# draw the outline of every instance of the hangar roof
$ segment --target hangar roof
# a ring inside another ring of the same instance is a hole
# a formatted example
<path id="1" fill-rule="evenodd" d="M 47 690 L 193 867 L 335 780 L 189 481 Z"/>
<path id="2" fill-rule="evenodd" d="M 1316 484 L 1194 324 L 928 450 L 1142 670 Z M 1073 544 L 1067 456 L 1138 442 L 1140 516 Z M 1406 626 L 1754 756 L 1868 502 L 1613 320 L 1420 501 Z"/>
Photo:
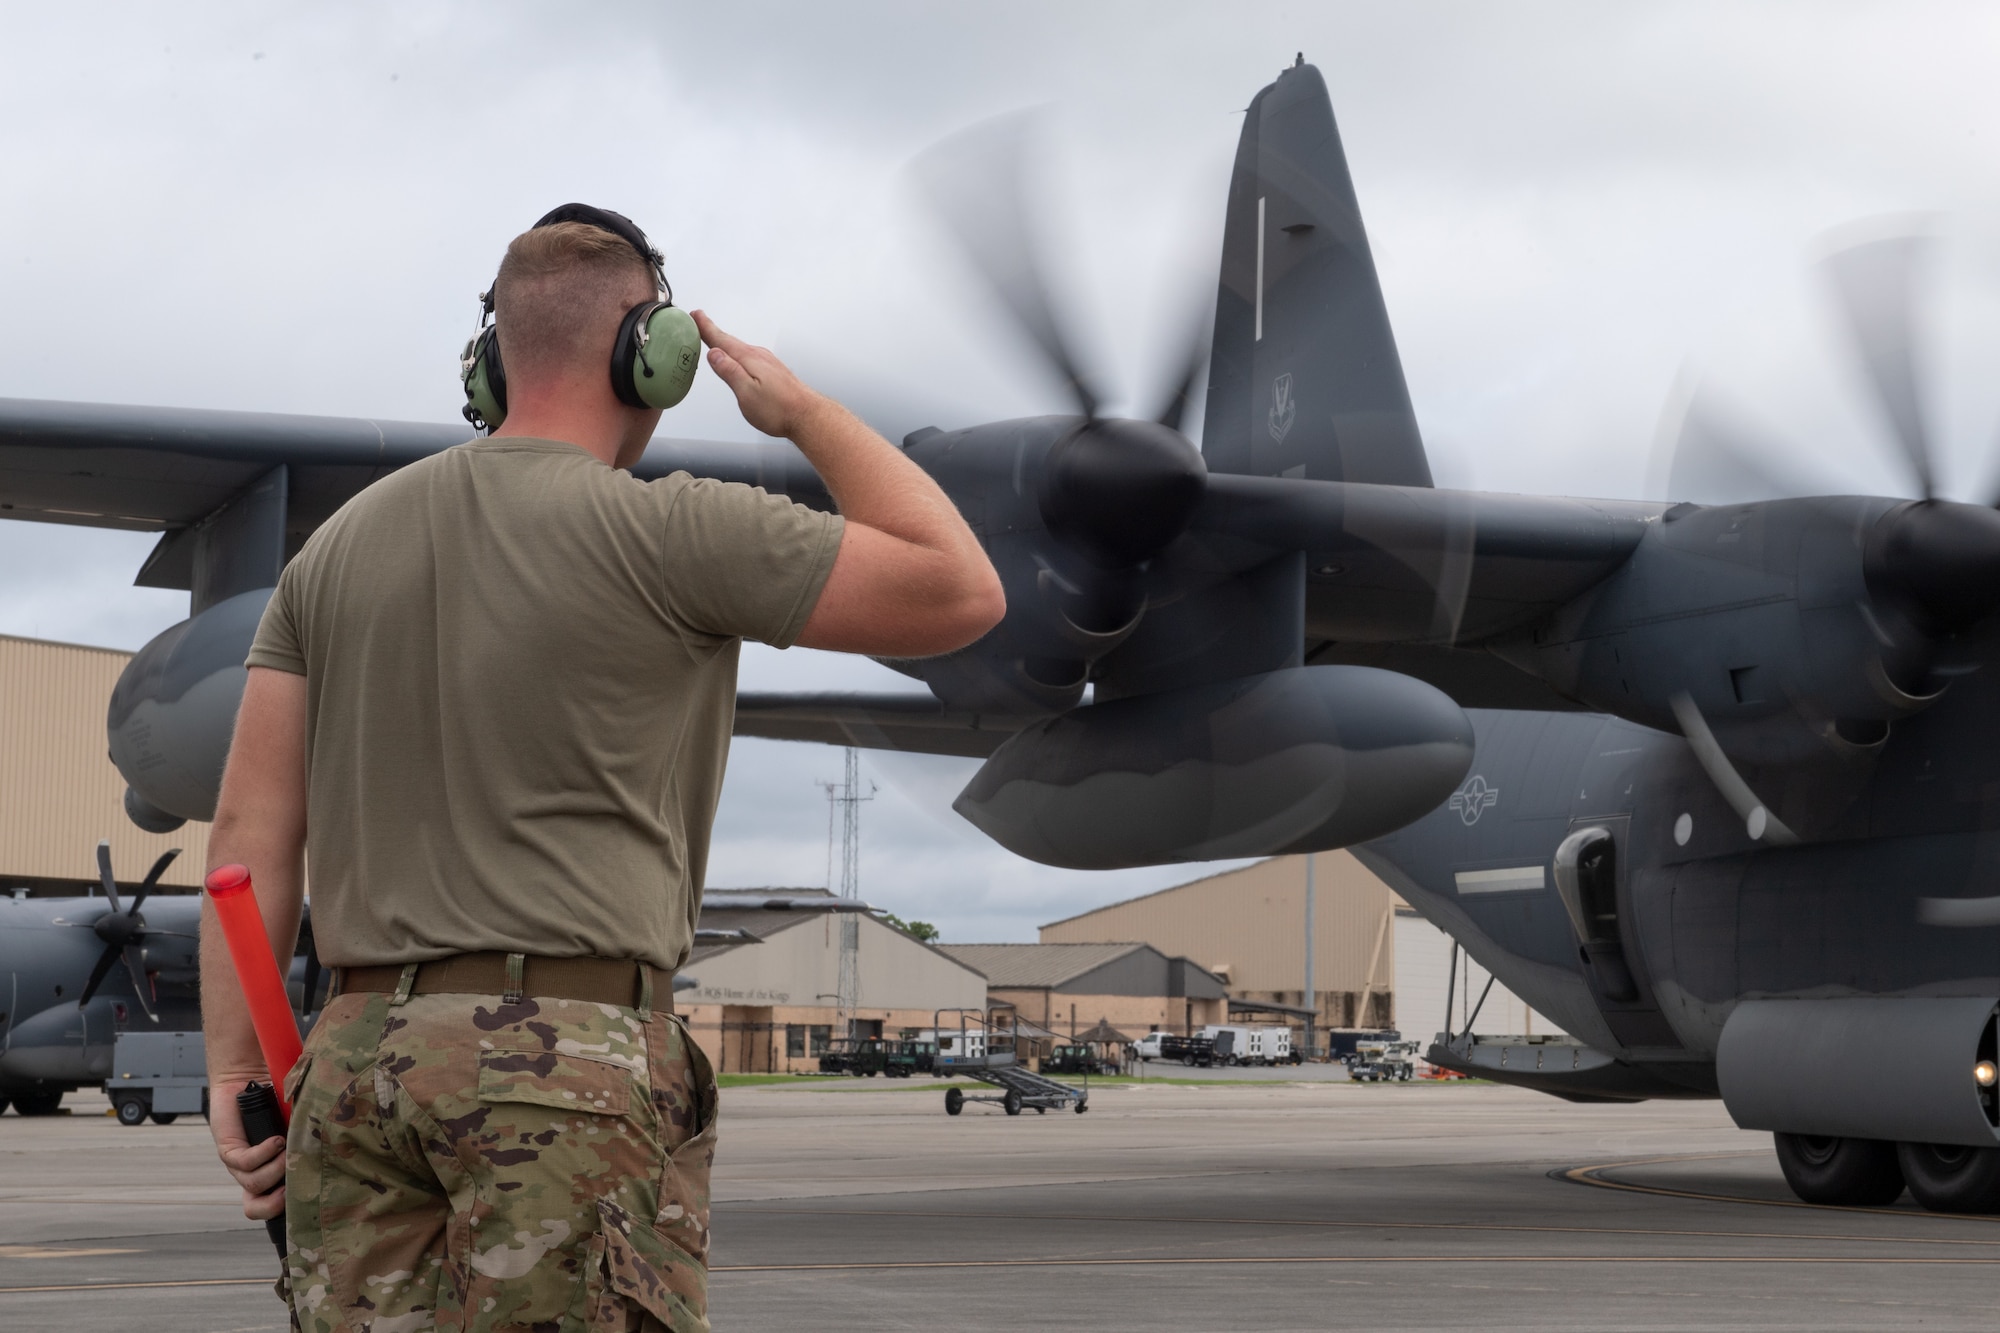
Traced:
<path id="1" fill-rule="evenodd" d="M 1186 958 L 1171 958 L 1148 943 L 1115 943 L 984 944 L 940 945 L 941 949 L 956 960 L 985 974 L 991 990 L 1044 989 L 1076 994 L 1149 995 L 1219 998 L 1227 992 L 1222 980 Z"/>

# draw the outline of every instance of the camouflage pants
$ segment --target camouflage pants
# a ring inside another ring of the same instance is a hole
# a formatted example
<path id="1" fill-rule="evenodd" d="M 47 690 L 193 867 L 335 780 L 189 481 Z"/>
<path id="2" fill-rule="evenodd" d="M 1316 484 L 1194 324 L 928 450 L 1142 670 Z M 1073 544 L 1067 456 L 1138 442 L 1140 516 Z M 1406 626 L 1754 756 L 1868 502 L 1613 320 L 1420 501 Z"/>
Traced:
<path id="1" fill-rule="evenodd" d="M 643 1330 L 704 1330 L 710 1170 L 715 1137 L 716 1093 L 712 1069 L 678 1018 L 614 1006 L 554 999 L 429 995 L 394 1003 L 385 993 L 353 993 L 328 1004 L 289 1083 L 293 1105 L 287 1169 L 288 1285 L 295 1325 L 308 1333 L 370 1333 Z"/>

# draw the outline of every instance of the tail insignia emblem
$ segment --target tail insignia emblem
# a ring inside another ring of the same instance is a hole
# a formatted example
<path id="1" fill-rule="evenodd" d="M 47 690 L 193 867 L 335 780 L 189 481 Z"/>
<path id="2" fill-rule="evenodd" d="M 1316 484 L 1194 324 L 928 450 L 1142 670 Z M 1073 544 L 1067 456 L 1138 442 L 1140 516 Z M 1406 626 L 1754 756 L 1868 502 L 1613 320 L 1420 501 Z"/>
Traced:
<path id="1" fill-rule="evenodd" d="M 1291 372 L 1287 372 L 1277 377 L 1273 384 L 1273 400 L 1268 419 L 1269 430 L 1273 440 L 1282 443 L 1291 429 L 1296 417 L 1296 406 L 1292 395 L 1293 379 Z"/>

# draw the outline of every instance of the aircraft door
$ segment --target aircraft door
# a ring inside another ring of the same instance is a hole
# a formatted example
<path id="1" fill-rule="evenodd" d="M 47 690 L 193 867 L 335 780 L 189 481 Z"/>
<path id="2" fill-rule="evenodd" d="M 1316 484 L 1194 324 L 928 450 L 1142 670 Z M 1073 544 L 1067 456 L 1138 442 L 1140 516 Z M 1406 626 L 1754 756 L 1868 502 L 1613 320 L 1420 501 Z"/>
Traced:
<path id="1" fill-rule="evenodd" d="M 1555 854 L 1553 869 L 1557 892 L 1572 925 L 1587 982 L 1612 1034 L 1626 1047 L 1681 1048 L 1683 1044 L 1659 1010 L 1649 984 L 1634 917 L 1629 860 L 1629 816 L 1606 816 L 1575 820 Z"/>

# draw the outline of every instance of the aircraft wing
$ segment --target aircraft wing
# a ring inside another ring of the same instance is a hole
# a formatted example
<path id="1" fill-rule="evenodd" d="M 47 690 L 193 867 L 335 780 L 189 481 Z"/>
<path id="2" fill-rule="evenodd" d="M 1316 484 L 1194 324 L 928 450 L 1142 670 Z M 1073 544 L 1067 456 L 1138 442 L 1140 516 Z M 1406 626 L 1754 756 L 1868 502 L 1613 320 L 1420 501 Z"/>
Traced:
<path id="1" fill-rule="evenodd" d="M 804 694 L 744 693 L 737 697 L 735 735 L 946 755 L 986 758 L 1021 726 L 1024 719 L 949 709 L 929 694 L 908 693 L 826 693 Z"/>
<path id="2" fill-rule="evenodd" d="M 473 437 L 464 423 L 430 423 L 0 398 L 0 517 L 172 534 L 208 518 L 278 465 L 287 467 L 288 549 L 293 549 L 355 493 L 400 467 Z M 762 486 L 818 508 L 831 507 L 821 482 L 794 446 L 776 440 L 748 444 L 657 439 L 633 472 L 648 479 L 679 470 Z M 185 574 L 151 560 L 140 581 L 150 586 L 186 587 Z"/>

